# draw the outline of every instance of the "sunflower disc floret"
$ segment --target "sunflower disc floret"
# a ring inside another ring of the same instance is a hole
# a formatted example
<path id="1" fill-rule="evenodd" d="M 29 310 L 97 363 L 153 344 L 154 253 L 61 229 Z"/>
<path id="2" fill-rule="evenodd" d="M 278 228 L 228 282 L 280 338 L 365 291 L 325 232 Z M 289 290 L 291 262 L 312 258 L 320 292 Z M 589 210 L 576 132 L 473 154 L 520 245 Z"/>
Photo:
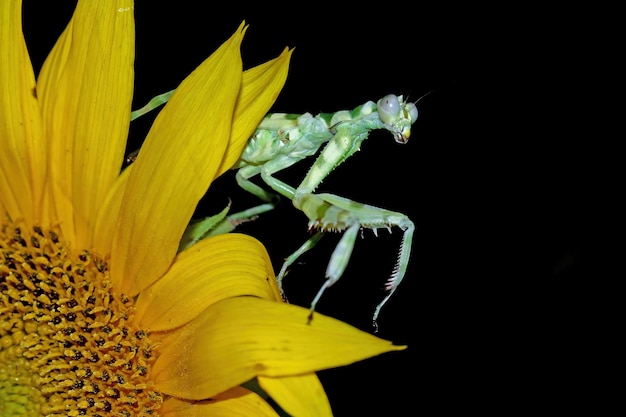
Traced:
<path id="1" fill-rule="evenodd" d="M 91 415 L 108 414 L 134 416 L 152 415 L 162 402 L 162 396 L 152 388 L 148 378 L 150 367 L 155 359 L 154 348 L 145 330 L 133 326 L 133 300 L 123 296 L 117 298 L 112 294 L 107 262 L 95 253 L 84 251 L 75 255 L 63 244 L 56 232 L 35 227 L 33 231 L 10 225 L 4 225 L 0 233 L 0 415 L 53 416 Z"/>

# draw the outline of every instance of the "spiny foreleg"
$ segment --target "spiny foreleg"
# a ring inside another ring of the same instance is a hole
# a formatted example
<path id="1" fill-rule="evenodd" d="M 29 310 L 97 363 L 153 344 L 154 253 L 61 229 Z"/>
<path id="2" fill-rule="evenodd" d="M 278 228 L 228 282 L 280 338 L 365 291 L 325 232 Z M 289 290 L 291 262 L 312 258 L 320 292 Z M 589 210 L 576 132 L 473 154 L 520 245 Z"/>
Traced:
<path id="1" fill-rule="evenodd" d="M 397 227 L 404 231 L 399 250 L 398 257 L 391 274 L 385 284 L 385 290 L 389 291 L 384 299 L 377 305 L 373 317 L 373 325 L 377 330 L 377 320 L 383 306 L 395 291 L 401 282 L 407 270 L 411 251 L 412 240 L 415 227 L 412 221 L 404 214 L 357 202 L 331 194 L 324 193 L 320 194 L 306 194 L 297 196 L 297 203 L 299 207 L 309 218 L 309 226 L 322 232 L 333 231 L 341 232 L 347 230 L 332 255 L 325 274 L 327 279 L 311 307 L 312 312 L 316 303 L 324 290 L 336 282 L 342 275 L 347 267 L 357 235 L 359 230 L 364 228 L 371 229 L 376 233 L 377 229 Z"/>
<path id="2" fill-rule="evenodd" d="M 333 170 L 360 149 L 361 144 L 368 136 L 371 130 L 369 126 L 362 121 L 356 122 L 344 121 L 335 126 L 335 134 L 324 147 L 310 168 L 305 177 L 296 190 L 296 194 L 293 200 L 295 208 L 298 208 L 297 195 L 313 193 L 322 182 Z"/>

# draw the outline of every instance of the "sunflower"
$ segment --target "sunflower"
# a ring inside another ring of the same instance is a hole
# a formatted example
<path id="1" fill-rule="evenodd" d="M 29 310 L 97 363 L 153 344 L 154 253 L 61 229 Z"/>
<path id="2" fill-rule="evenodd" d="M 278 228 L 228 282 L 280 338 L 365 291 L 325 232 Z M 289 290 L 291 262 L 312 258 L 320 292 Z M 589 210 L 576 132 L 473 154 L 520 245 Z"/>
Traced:
<path id="1" fill-rule="evenodd" d="M 278 407 L 292 415 L 332 415 L 329 403 L 315 372 L 403 348 L 319 313 L 309 324 L 307 309 L 282 302 L 266 248 L 256 239 L 236 232 L 209 238 L 178 254 L 178 244 L 196 206 L 214 179 L 234 165 L 245 143 L 276 98 L 285 82 L 292 50 L 286 49 L 276 58 L 244 72 L 239 49 L 246 30 L 244 22 L 231 37 L 182 82 L 149 131 L 135 163 L 121 171 L 129 126 L 133 85 L 134 35 L 133 1 L 125 0 L 79 0 L 71 20 L 48 56 L 36 80 L 21 28 L 21 0 L 0 1 L 0 275 L 0 416 L 276 416 Z M 261 388 L 252 392 L 251 381 Z"/>

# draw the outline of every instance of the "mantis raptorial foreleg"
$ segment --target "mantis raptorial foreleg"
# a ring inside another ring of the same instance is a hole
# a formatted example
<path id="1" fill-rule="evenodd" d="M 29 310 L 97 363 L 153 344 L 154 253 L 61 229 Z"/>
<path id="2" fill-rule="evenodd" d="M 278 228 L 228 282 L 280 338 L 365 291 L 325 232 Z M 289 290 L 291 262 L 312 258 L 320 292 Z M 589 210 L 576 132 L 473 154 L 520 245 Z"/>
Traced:
<path id="1" fill-rule="evenodd" d="M 404 231 L 397 262 L 385 286 L 388 293 L 376 308 L 373 316 L 374 326 L 382 307 L 392 295 L 404 277 L 409 261 L 414 225 L 406 215 L 357 202 L 328 193 L 315 194 L 315 190 L 330 173 L 358 150 L 363 142 L 373 130 L 386 130 L 392 133 L 396 142 L 402 144 L 408 143 L 411 127 L 418 115 L 415 103 L 403 101 L 403 97 L 390 94 L 375 103 L 370 101 L 350 111 L 345 110 L 334 113 L 322 113 L 315 116 L 308 113 L 300 115 L 277 113 L 267 115 L 248 142 L 238 162 L 233 168 L 237 170 L 236 179 L 240 187 L 257 196 L 264 203 L 250 209 L 226 216 L 225 212 L 207 218 L 190 226 L 180 247 L 181 251 L 204 237 L 229 232 L 240 224 L 274 208 L 279 199 L 278 194 L 291 200 L 294 206 L 309 218 L 309 229 L 317 232 L 286 259 L 277 277 L 280 288 L 289 267 L 303 254 L 315 246 L 326 232 L 344 232 L 332 254 L 326 270 L 326 280 L 311 303 L 311 317 L 317 303 L 326 289 L 331 286 L 342 276 L 348 265 L 356 239 L 361 229 L 371 229 L 376 233 L 377 229 L 397 227 Z M 296 188 L 276 178 L 274 174 L 319 153 L 303 181 Z M 142 108 L 132 113 L 131 120 L 166 102 L 174 91 L 170 91 L 155 98 Z M 274 192 L 266 190 L 251 180 L 258 175 Z"/>
<path id="2" fill-rule="evenodd" d="M 333 252 L 326 271 L 326 281 L 316 296 L 311 306 L 312 312 L 325 289 L 334 284 L 343 274 L 347 266 L 359 231 L 363 228 L 372 229 L 375 235 L 378 229 L 385 228 L 390 230 L 392 226 L 399 227 L 403 232 L 403 236 L 398 257 L 392 273 L 385 285 L 388 295 L 377 305 L 373 318 L 374 327 L 381 309 L 395 291 L 405 275 L 407 269 L 411 251 L 413 233 L 415 228 L 414 224 L 406 215 L 369 205 L 358 203 L 348 199 L 331 194 L 322 194 L 304 194 L 299 197 L 299 207 L 309 218 L 309 228 L 319 230 L 318 234 L 325 231 L 345 231 L 339 243 Z M 316 241 L 310 243 L 311 247 L 321 239 L 321 235 Z M 278 281 L 283 278 L 279 273 Z"/>

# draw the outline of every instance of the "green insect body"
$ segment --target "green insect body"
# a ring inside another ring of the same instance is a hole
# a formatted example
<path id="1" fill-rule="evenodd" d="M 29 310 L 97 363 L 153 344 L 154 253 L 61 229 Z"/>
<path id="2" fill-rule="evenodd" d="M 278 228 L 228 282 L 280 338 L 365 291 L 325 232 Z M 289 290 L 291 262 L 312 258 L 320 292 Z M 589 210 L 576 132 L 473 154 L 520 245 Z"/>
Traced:
<path id="1" fill-rule="evenodd" d="M 395 291 L 406 273 L 410 255 L 414 224 L 406 215 L 361 203 L 328 193 L 316 194 L 315 190 L 328 175 L 361 147 L 363 141 L 375 130 L 388 130 L 398 144 L 408 143 L 412 125 L 417 118 L 418 112 L 414 103 L 404 101 L 403 97 L 390 94 L 375 103 L 370 101 L 351 110 L 344 110 L 333 113 L 321 113 L 315 116 L 309 113 L 299 115 L 280 113 L 269 114 L 263 120 L 249 141 L 234 169 L 239 186 L 261 199 L 263 203 L 247 210 L 224 217 L 224 213 L 209 217 L 191 225 L 185 234 L 179 250 L 183 250 L 206 237 L 231 231 L 238 225 L 274 208 L 279 200 L 277 193 L 292 201 L 293 206 L 307 215 L 309 230 L 316 232 L 306 242 L 286 259 L 277 277 L 282 292 L 282 281 L 291 265 L 303 254 L 315 246 L 326 232 L 343 232 L 342 236 L 331 256 L 326 271 L 326 280 L 310 305 L 311 319 L 317 303 L 326 289 L 334 284 L 343 274 L 348 264 L 357 237 L 362 229 L 371 229 L 376 235 L 377 229 L 397 227 L 404 231 L 397 261 L 384 287 L 388 292 L 375 309 L 373 320 L 374 328 L 381 309 Z M 272 175 L 314 155 L 317 155 L 305 178 L 296 188 Z M 147 105 L 131 114 L 131 119 L 136 118 L 167 100 L 173 92 L 169 92 L 156 97 Z M 271 190 L 263 188 L 251 180 L 258 175 Z"/>

